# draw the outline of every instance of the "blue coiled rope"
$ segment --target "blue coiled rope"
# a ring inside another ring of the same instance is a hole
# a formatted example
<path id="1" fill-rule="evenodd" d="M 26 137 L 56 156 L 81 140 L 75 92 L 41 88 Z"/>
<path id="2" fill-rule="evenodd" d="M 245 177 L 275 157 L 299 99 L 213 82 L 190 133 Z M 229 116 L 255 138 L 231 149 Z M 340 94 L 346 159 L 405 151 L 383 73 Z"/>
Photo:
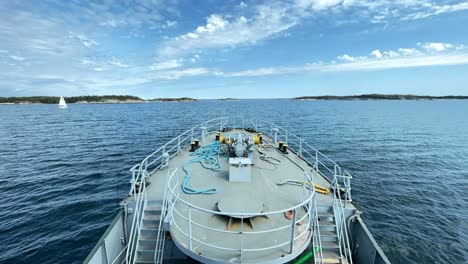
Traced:
<path id="1" fill-rule="evenodd" d="M 221 164 L 219 160 L 219 156 L 221 152 L 220 142 L 216 141 L 208 145 L 201 147 L 194 152 L 189 155 L 194 156 L 198 156 L 183 164 L 182 168 L 185 173 L 185 176 L 182 184 L 182 188 L 185 194 L 214 194 L 218 191 L 214 188 L 206 189 L 199 190 L 193 189 L 187 186 L 190 178 L 190 174 L 185 166 L 195 163 L 200 163 L 203 168 L 215 171 L 221 170 Z"/>

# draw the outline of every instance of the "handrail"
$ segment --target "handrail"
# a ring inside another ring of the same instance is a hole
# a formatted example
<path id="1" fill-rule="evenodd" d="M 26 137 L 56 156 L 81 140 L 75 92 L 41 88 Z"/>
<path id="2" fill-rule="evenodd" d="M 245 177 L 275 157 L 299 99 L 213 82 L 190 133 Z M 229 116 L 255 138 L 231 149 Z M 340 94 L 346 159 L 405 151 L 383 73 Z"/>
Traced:
<path id="1" fill-rule="evenodd" d="M 354 262 L 352 260 L 351 247 L 347 227 L 346 218 L 344 212 L 345 205 L 343 203 L 341 196 L 339 182 L 339 178 L 348 178 L 348 176 L 342 175 L 335 175 L 335 179 L 333 189 L 334 189 L 333 202 L 333 211 L 334 211 L 337 230 L 337 234 L 341 256 L 344 256 L 348 261 L 351 264 Z"/>
<path id="2" fill-rule="evenodd" d="M 244 128 L 246 123 L 243 117 L 231 117 L 218 117 L 197 125 L 185 131 L 162 146 L 143 159 L 141 163 L 137 164 L 130 169 L 132 172 L 130 195 L 135 195 L 136 191 L 135 186 L 136 182 L 140 181 L 144 170 L 148 176 L 161 167 L 165 162 L 178 153 L 185 147 L 189 145 L 192 140 L 203 136 L 202 127 L 208 134 L 217 130 L 222 130 L 231 121 L 232 127 L 240 128 Z M 258 131 L 263 133 L 271 138 L 275 138 L 274 129 L 278 130 L 277 134 L 275 139 L 282 139 L 289 144 L 289 148 L 293 150 L 303 159 L 311 165 L 315 165 L 315 169 L 332 183 L 335 175 L 350 174 L 342 170 L 340 166 L 326 155 L 312 146 L 307 142 L 301 138 L 285 129 L 270 122 L 256 119 L 258 120 L 250 120 L 250 124 Z M 348 181 L 345 187 L 349 187 L 346 197 L 346 201 L 351 202 L 350 188 L 350 182 Z M 168 152 L 169 156 L 165 161 L 163 154 Z M 153 166 L 151 171 L 147 170 Z"/>
<path id="3" fill-rule="evenodd" d="M 125 259 L 126 263 L 134 263 L 137 253 L 136 251 L 138 246 L 138 242 L 141 230 L 142 223 L 144 216 L 144 209 L 147 203 L 146 184 L 145 180 L 146 178 L 144 174 L 141 179 L 136 199 L 133 218 L 131 226 L 130 237 L 129 235 Z"/>
<path id="4" fill-rule="evenodd" d="M 222 130 L 229 125 L 233 128 L 244 128 L 248 125 L 242 117 L 234 117 L 219 117 L 205 122 L 188 129 L 159 148 L 130 169 L 132 175 L 130 195 L 136 197 L 135 210 L 130 232 L 127 248 L 127 254 L 126 259 L 127 263 L 136 257 L 135 251 L 137 246 L 140 229 L 146 203 L 146 183 L 150 181 L 150 177 L 156 170 L 168 165 L 169 160 L 190 144 L 194 139 L 198 138 L 202 140 L 211 133 L 218 130 Z M 272 123 L 262 120 L 251 120 L 250 123 L 256 131 L 261 132 L 265 135 L 273 139 L 273 144 L 278 140 L 282 140 L 289 145 L 289 149 L 293 151 L 306 162 L 313 167 L 313 171 L 315 171 L 328 179 L 340 197 L 339 201 L 340 205 L 334 207 L 342 209 L 342 201 L 339 193 L 340 187 L 337 183 L 341 180 L 343 182 L 345 193 L 344 199 L 347 203 L 351 201 L 351 190 L 350 179 L 353 177 L 346 171 L 341 169 L 339 165 L 320 151 L 310 145 L 309 143 L 285 129 Z M 212 214 L 234 216 L 240 217 L 242 220 L 247 217 L 239 213 L 223 213 L 198 207 L 193 205 L 189 205 L 180 200 L 180 196 L 174 193 L 175 189 L 168 188 L 170 200 L 166 202 L 166 208 L 163 210 L 172 210 L 175 200 L 192 209 Z M 315 221 L 308 221 L 312 229 L 318 229 L 319 225 L 317 218 L 316 204 L 306 204 L 313 199 L 309 198 L 310 199 L 290 208 L 255 215 L 261 215 L 274 214 L 296 209 L 303 206 L 307 207 L 309 219 L 313 212 Z M 158 248 L 156 249 L 154 258 L 156 263 L 162 260 L 162 256 L 158 254 Z M 340 231 L 344 236 L 348 235 L 345 227 Z M 241 234 L 249 234 L 249 232 L 242 231 Z M 319 236 L 316 243 L 321 244 Z M 141 185 L 137 188 L 138 181 Z M 175 171 L 170 178 L 175 175 Z M 253 215 L 249 213 L 249 218 Z M 319 251 L 321 257 L 321 247 Z M 309 182 L 313 182 L 310 178 Z M 311 214 L 310 210 L 314 210 Z"/>
<path id="5" fill-rule="evenodd" d="M 165 162 L 178 153 L 184 148 L 190 144 L 190 142 L 197 138 L 201 138 L 203 134 L 202 128 L 208 131 L 222 129 L 228 117 L 221 117 L 212 119 L 189 129 L 169 141 L 143 159 L 140 163 L 133 166 L 130 170 L 132 173 L 131 186 L 129 194 L 134 196 L 136 193 L 136 182 L 141 182 L 143 174 L 150 175 L 163 166 Z M 167 158 L 163 157 L 165 153 L 169 154 Z M 189 137 L 191 141 L 188 141 Z"/>
<path id="6" fill-rule="evenodd" d="M 116 261 L 120 259 L 121 255 L 125 252 L 126 252 L 126 250 L 128 246 L 127 244 L 119 253 L 114 259 L 111 264 L 113 264 L 117 263 Z M 125 259 L 120 262 L 121 263 L 125 262 L 125 261 Z"/>
<path id="7" fill-rule="evenodd" d="M 289 149 L 293 150 L 294 152 L 311 166 L 319 173 L 330 181 L 331 185 L 333 186 L 336 179 L 335 175 L 344 175 L 345 179 L 344 181 L 345 197 L 345 202 L 351 202 L 351 186 L 350 179 L 353 177 L 346 171 L 341 169 L 341 167 L 334 161 L 326 155 L 312 146 L 307 142 L 301 138 L 285 129 L 272 123 L 262 120 L 252 120 L 251 123 L 257 131 L 264 132 L 272 138 L 275 141 L 283 140 L 287 144 Z M 268 129 L 272 132 L 268 134 Z M 274 132 L 275 128 L 277 132 Z"/>
<path id="8" fill-rule="evenodd" d="M 163 227 L 164 220 L 167 214 L 168 206 L 168 200 L 167 199 L 163 199 L 161 209 L 161 215 L 158 228 L 158 233 L 157 233 L 155 250 L 154 259 L 154 263 L 159 264 L 157 263 L 162 263 L 164 254 L 163 249 L 164 251 L 164 245 L 165 243 Z M 169 170 L 167 174 L 169 178 L 173 176 L 177 171 L 179 169 L 175 168 L 170 170 Z M 167 193 L 167 189 L 168 188 L 165 188 L 163 197 L 166 198 Z M 166 187 L 167 187 L 167 183 L 166 182 Z"/>
<path id="9" fill-rule="evenodd" d="M 183 199 L 180 193 L 180 182 L 177 176 L 173 173 L 167 183 L 165 200 L 169 201 L 169 207 L 171 212 L 172 222 L 174 226 L 182 235 L 188 239 L 188 247 L 191 252 L 193 249 L 192 243 L 197 243 L 220 250 L 233 251 L 239 251 L 242 259 L 242 252 L 263 251 L 288 245 L 290 246 L 290 253 L 292 253 L 293 245 L 295 241 L 309 232 L 307 241 L 309 241 L 312 235 L 311 229 L 313 223 L 312 219 L 316 213 L 312 206 L 316 201 L 315 188 L 311 183 L 311 188 L 307 188 L 304 184 L 304 197 L 301 202 L 291 207 L 278 210 L 258 213 L 219 212 L 197 206 Z M 286 235 L 284 241 L 280 241 L 271 246 L 256 248 L 245 248 L 242 242 L 240 246 L 235 248 L 223 246 L 219 244 L 212 244 L 205 241 L 201 241 L 192 235 L 192 226 L 225 235 L 229 234 L 238 237 L 240 241 L 246 241 L 251 236 L 279 231 L 284 229 L 291 228 L 291 235 Z M 288 211 L 294 211 L 294 216 L 289 224 L 277 226 L 268 230 L 252 231 L 245 231 L 243 227 L 245 219 L 257 216 L 269 216 L 277 214 L 283 214 Z M 204 225 L 198 222 L 192 216 L 194 211 L 198 211 L 198 214 L 203 213 L 211 215 L 227 216 L 240 218 L 241 222 L 241 231 L 232 231 Z M 304 229 L 299 235 L 295 230 L 296 224 L 302 221 L 306 222 Z M 308 172 L 304 172 L 304 182 L 313 182 Z M 296 212 L 302 208 L 305 210 L 305 214 L 298 218 Z M 188 211 L 184 214 L 177 208 L 184 208 Z M 180 227 L 182 222 L 184 227 Z"/>

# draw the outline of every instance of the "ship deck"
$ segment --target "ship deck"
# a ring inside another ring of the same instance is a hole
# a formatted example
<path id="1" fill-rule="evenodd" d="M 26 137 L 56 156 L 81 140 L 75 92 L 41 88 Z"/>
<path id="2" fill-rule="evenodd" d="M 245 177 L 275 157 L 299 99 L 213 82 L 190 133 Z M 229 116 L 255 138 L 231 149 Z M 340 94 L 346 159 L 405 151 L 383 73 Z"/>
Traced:
<path id="1" fill-rule="evenodd" d="M 227 157 L 219 156 L 221 170 L 217 171 L 205 169 L 197 162 L 186 166 L 191 176 L 188 185 L 194 189 L 201 189 L 216 188 L 216 194 L 187 194 L 179 190 L 180 197 L 194 206 L 218 212 L 220 202 L 227 207 L 244 207 L 257 213 L 279 211 L 300 204 L 304 199 L 303 187 L 292 185 L 277 185 L 284 180 L 304 181 L 304 171 L 309 172 L 314 183 L 329 189 L 331 183 L 312 168 L 307 162 L 290 150 L 288 154 L 284 154 L 274 147 L 260 150 L 273 158 L 283 161 L 280 165 L 275 165 L 261 159 L 259 153 L 255 149 L 250 182 L 229 182 L 229 166 Z M 247 235 L 252 237 L 242 239 L 238 232 L 267 230 L 292 223 L 282 214 L 278 214 L 241 220 L 249 222 L 241 224 L 236 217 L 225 217 L 191 209 L 189 214 L 188 206 L 181 204 L 175 206 L 176 213 L 186 217 L 190 214 L 191 221 L 214 229 L 227 230 L 222 235 L 218 231 L 208 230 L 195 224 L 188 228 L 188 221 L 183 218 L 173 219 L 176 226 L 171 225 L 170 230 L 173 240 L 182 248 L 190 248 L 190 242 L 185 235 L 190 231 L 193 238 L 191 252 L 215 261 L 230 262 L 243 262 L 255 263 L 266 262 L 288 256 L 290 248 L 288 243 L 276 249 L 257 251 L 248 249 L 272 247 L 289 240 L 291 235 L 291 228 L 287 228 L 276 231 Z M 194 158 L 189 151 L 190 146 L 185 148 L 177 155 L 171 158 L 167 167 L 157 170 L 150 176 L 151 182 L 147 187 L 147 200 L 163 200 L 169 169 L 177 168 L 178 181 L 183 180 L 185 174 L 181 166 Z M 305 215 L 305 210 L 297 210 L 297 219 L 304 218 L 301 224 L 296 226 L 295 231 L 296 235 L 304 232 L 303 239 L 296 240 L 294 244 L 294 250 L 302 250 L 309 244 L 305 222 L 310 220 Z M 328 194 L 315 193 L 318 206 L 332 206 L 333 200 L 333 191 Z M 223 248 L 243 248 L 243 253 L 233 250 L 224 250 L 206 245 L 205 243 L 217 245 Z M 201 145 L 209 144 L 215 140 L 215 134 L 209 134 Z M 255 134 L 239 129 L 235 129 L 225 133 L 244 133 L 248 135 Z M 346 203 L 347 208 L 356 209 L 352 203 Z M 264 142 L 271 142 L 270 138 L 263 136 Z"/>

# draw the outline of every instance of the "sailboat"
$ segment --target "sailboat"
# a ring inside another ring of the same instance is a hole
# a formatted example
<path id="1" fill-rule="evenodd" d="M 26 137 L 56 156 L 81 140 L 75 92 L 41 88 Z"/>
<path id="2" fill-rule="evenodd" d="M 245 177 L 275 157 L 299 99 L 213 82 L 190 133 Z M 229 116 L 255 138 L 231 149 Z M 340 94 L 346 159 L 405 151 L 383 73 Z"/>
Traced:
<path id="1" fill-rule="evenodd" d="M 67 108 L 67 105 L 63 96 L 61 96 L 60 99 L 58 107 L 61 108 Z"/>

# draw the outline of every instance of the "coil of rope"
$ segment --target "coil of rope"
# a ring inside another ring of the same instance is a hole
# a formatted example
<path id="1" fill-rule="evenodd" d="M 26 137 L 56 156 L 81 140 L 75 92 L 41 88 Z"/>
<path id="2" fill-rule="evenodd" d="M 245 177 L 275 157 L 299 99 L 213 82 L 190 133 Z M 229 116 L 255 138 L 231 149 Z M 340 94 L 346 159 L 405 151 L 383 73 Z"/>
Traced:
<path id="1" fill-rule="evenodd" d="M 262 160 L 274 165 L 281 165 L 282 163 L 282 161 L 267 154 L 266 152 L 260 151 L 260 148 L 266 150 L 274 148 L 274 146 L 270 145 L 259 144 L 257 148 L 258 153 L 260 154 L 259 158 Z"/>
<path id="2" fill-rule="evenodd" d="M 189 155 L 197 157 L 192 159 L 187 162 L 183 164 L 182 168 L 185 173 L 184 179 L 182 183 L 182 188 L 185 194 L 214 194 L 218 191 L 214 188 L 204 189 L 199 190 L 188 187 L 188 183 L 191 176 L 187 168 L 188 165 L 195 163 L 200 163 L 203 168 L 208 169 L 213 171 L 217 171 L 221 170 L 221 164 L 219 160 L 219 156 L 222 152 L 220 147 L 220 143 L 216 141 L 208 145 L 201 147 L 194 152 Z"/>

